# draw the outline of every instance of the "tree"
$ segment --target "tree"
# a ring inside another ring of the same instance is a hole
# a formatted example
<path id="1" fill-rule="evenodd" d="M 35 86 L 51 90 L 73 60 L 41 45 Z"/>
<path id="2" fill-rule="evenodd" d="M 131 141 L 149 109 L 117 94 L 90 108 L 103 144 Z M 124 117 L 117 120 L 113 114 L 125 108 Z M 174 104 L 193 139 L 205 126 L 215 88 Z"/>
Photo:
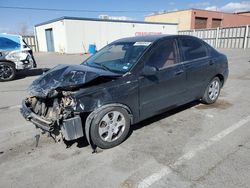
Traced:
<path id="1" fill-rule="evenodd" d="M 19 24 L 19 28 L 17 32 L 17 33 L 22 36 L 27 35 L 29 35 L 30 34 L 29 27 L 27 24 L 28 23 L 21 23 Z"/>

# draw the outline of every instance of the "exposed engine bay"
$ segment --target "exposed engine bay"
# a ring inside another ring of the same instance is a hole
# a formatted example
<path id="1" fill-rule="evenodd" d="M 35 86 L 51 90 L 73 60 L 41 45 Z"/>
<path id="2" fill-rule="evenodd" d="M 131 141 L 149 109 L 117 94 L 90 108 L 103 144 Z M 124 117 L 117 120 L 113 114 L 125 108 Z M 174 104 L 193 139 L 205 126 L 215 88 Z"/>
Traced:
<path id="1" fill-rule="evenodd" d="M 83 132 L 82 127 L 81 118 L 79 114 L 67 109 L 67 108 L 72 107 L 74 103 L 72 98 L 68 96 L 61 96 L 59 97 L 43 99 L 45 98 L 29 97 L 24 102 L 26 107 L 35 115 L 27 116 L 26 119 L 34 123 L 37 127 L 50 133 L 51 136 L 57 141 L 61 139 L 69 140 L 73 140 L 83 136 Z M 68 125 L 70 125 L 70 131 L 68 126 Z"/>
<path id="2" fill-rule="evenodd" d="M 59 65 L 47 72 L 32 83 L 28 89 L 30 96 L 23 101 L 21 112 L 26 120 L 30 121 L 37 127 L 50 134 L 54 138 L 55 142 L 64 139 L 68 141 L 78 139 L 84 135 L 85 119 L 81 117 L 92 111 L 101 102 L 98 100 L 98 95 L 95 94 L 95 98 L 89 96 L 89 89 L 91 85 L 97 86 L 100 84 L 111 81 L 117 77 L 118 75 L 104 71 L 94 72 L 92 68 L 82 65 Z M 100 98 L 108 99 L 108 93 L 107 95 L 100 92 L 99 94 Z M 105 89 L 101 90 L 105 92 Z M 76 97 L 77 94 L 80 97 Z"/>

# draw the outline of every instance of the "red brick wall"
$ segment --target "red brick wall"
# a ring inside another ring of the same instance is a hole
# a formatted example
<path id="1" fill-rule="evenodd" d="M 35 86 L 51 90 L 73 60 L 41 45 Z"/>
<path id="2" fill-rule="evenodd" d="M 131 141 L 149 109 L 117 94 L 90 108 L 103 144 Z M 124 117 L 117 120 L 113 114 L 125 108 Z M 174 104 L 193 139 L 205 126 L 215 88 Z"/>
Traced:
<path id="1" fill-rule="evenodd" d="M 247 16 L 230 13 L 223 13 L 214 11 L 210 11 L 198 10 L 194 9 L 193 11 L 192 9 L 191 24 L 191 29 L 194 29 L 195 27 L 195 17 L 201 17 L 208 18 L 207 21 L 207 28 L 212 28 L 212 19 L 222 19 L 221 26 L 222 27 L 230 27 L 246 25 L 250 25 L 250 16 Z"/>

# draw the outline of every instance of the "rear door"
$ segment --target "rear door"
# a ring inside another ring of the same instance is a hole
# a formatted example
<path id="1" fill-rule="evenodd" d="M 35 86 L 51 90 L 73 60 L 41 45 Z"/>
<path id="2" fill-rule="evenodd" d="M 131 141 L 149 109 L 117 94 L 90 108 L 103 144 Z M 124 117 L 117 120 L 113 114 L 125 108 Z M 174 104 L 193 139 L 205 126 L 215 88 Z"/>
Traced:
<path id="1" fill-rule="evenodd" d="M 186 77 L 182 65 L 179 60 L 179 53 L 177 45 L 177 42 L 175 38 L 168 38 L 158 43 L 151 52 L 144 64 L 144 66 L 152 66 L 157 68 L 156 74 L 152 76 L 140 76 L 139 81 L 139 94 L 140 108 L 140 112 L 141 120 L 159 113 L 168 107 L 177 105 L 181 103 L 184 95 L 185 95 L 185 81 Z"/>
<path id="2" fill-rule="evenodd" d="M 186 87 L 188 91 L 188 95 L 187 96 L 190 100 L 194 99 L 199 98 L 203 95 L 203 91 L 212 77 L 215 75 L 215 66 L 214 59 L 210 56 L 207 48 L 203 41 L 200 40 L 193 37 L 181 36 L 179 38 L 179 46 L 181 47 L 182 61 L 183 66 L 186 73 L 187 79 L 187 83 Z"/>

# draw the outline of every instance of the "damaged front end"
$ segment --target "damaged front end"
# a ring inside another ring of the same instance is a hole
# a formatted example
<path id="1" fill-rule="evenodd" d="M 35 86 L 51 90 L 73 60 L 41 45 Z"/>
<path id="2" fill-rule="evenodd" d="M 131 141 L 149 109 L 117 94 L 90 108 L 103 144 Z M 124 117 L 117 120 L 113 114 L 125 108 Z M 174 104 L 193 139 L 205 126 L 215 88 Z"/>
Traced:
<path id="1" fill-rule="evenodd" d="M 51 136 L 57 141 L 62 138 L 68 141 L 77 139 L 84 136 L 84 125 L 85 121 L 82 117 L 89 113 L 92 110 L 84 108 L 84 105 L 88 106 L 88 103 L 93 109 L 99 100 L 93 99 L 88 97 L 83 101 L 84 96 L 88 94 L 83 91 L 92 86 L 112 80 L 104 78 L 113 78 L 117 76 L 117 74 L 94 68 L 81 65 L 58 65 L 34 81 L 28 89 L 30 95 L 31 96 L 22 101 L 22 106 L 20 110 L 25 119 L 33 123 L 38 128 L 50 133 Z M 79 92 L 79 97 L 76 97 L 77 92 Z"/>
<path id="2" fill-rule="evenodd" d="M 75 104 L 72 98 L 68 96 L 61 96 L 54 98 L 46 98 L 30 97 L 24 100 L 23 101 L 21 111 L 26 120 L 31 121 L 36 127 L 41 129 L 44 131 L 49 132 L 52 137 L 57 141 L 62 138 L 66 140 L 74 140 L 83 136 L 83 130 L 82 125 L 81 118 L 79 113 L 74 113 L 73 109 Z"/>

